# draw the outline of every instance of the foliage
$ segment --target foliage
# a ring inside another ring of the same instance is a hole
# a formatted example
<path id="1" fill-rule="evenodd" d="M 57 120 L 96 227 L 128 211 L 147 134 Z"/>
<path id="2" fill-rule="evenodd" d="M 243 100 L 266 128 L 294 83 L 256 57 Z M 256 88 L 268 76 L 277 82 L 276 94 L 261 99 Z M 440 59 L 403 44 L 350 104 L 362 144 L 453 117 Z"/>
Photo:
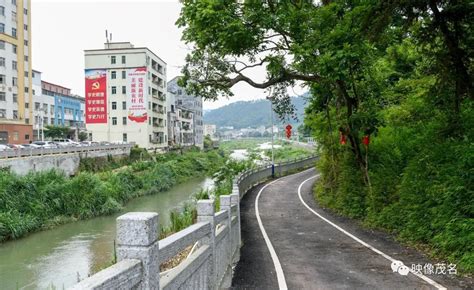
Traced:
<path id="1" fill-rule="evenodd" d="M 46 138 L 56 139 L 59 138 L 65 138 L 70 131 L 70 128 L 66 127 L 59 126 L 47 125 L 45 128 L 44 134 Z"/>
<path id="2" fill-rule="evenodd" d="M 217 127 L 232 126 L 236 129 L 252 127 L 255 128 L 262 126 L 269 127 L 271 120 L 270 102 L 266 100 L 256 100 L 254 101 L 238 101 L 210 111 L 204 115 L 204 122 L 208 124 L 215 124 Z M 291 98 L 291 103 L 295 106 L 297 120 L 291 120 L 290 122 L 293 126 L 298 122 L 302 122 L 303 120 L 304 108 L 306 104 L 305 100 L 308 96 L 307 94 L 300 96 Z M 283 122 L 278 122 L 277 118 L 273 121 L 277 124 L 286 124 Z M 242 112 L 245 112 L 245 118 L 242 117 Z"/>
<path id="3" fill-rule="evenodd" d="M 79 140 L 82 141 L 86 141 L 88 139 L 88 135 L 87 132 L 79 132 L 78 137 Z"/>
<path id="4" fill-rule="evenodd" d="M 367 225 L 379 227 L 392 231 L 405 240 L 429 245 L 433 253 L 459 265 L 459 269 L 474 271 L 473 224 L 474 210 L 472 140 L 474 126 L 472 60 L 474 53 L 472 42 L 474 15 L 470 1 L 394 1 L 390 0 L 358 1 L 185 1 L 177 24 L 184 28 L 183 39 L 194 47 L 187 58 L 180 83 L 187 86 L 187 90 L 211 100 L 221 95 L 232 96 L 231 87 L 242 82 L 257 88 L 270 90 L 279 115 L 288 116 L 295 112 L 288 105 L 287 87 L 302 81 L 310 89 L 311 99 L 305 113 L 306 129 L 314 135 L 320 148 L 321 160 L 319 165 L 322 175 L 315 194 L 320 202 L 346 215 L 364 220 Z M 261 82 L 251 78 L 249 73 L 255 66 L 266 69 L 266 78 Z M 363 144 L 363 136 L 370 136 L 370 146 Z M 346 139 L 345 145 L 338 144 L 341 136 Z"/>
<path id="5" fill-rule="evenodd" d="M 155 193 L 166 190 L 176 184 L 194 176 L 211 174 L 220 167 L 224 159 L 214 151 L 205 153 L 193 151 L 183 155 L 171 154 L 165 154 L 157 157 L 158 161 L 138 161 L 118 170 L 95 173 L 84 171 L 74 177 L 68 178 L 64 174 L 54 171 L 31 173 L 22 177 L 7 171 L 0 171 L 0 241 L 19 238 L 30 232 L 54 225 L 56 222 L 88 218 L 113 213 L 120 209 L 127 201 L 138 196 Z"/>
<path id="6" fill-rule="evenodd" d="M 281 142 L 281 146 L 283 147 L 274 148 L 274 158 L 275 162 L 279 162 L 296 159 L 304 157 L 313 154 L 313 150 L 305 148 L 299 147 L 294 146 L 287 142 Z M 265 150 L 265 155 L 270 158 L 272 154 L 270 149 L 267 150 Z"/>

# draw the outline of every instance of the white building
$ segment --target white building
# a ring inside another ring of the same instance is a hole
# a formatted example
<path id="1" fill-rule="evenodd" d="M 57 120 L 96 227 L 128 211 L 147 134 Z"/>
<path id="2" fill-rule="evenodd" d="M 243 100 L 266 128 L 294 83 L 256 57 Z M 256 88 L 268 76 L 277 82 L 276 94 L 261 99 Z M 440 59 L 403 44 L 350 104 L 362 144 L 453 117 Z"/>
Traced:
<path id="1" fill-rule="evenodd" d="M 216 136 L 216 132 L 217 130 L 216 125 L 212 124 L 204 124 L 203 129 L 204 127 L 204 136 L 205 136 L 209 135 L 213 140 Z"/>
<path id="2" fill-rule="evenodd" d="M 193 120 L 194 128 L 193 126 L 194 141 L 194 145 L 203 148 L 203 110 L 203 102 L 202 97 L 198 96 L 188 95 L 184 88 L 178 86 L 178 76 L 168 82 L 168 91 L 175 95 L 175 105 L 193 111 Z"/>
<path id="3" fill-rule="evenodd" d="M 86 98 L 86 126 L 92 140 L 114 142 L 120 141 L 133 142 L 144 148 L 162 148 L 167 147 L 168 141 L 166 102 L 166 63 L 146 47 L 134 47 L 130 42 L 117 42 L 115 43 L 106 43 L 104 49 L 85 50 Z"/>

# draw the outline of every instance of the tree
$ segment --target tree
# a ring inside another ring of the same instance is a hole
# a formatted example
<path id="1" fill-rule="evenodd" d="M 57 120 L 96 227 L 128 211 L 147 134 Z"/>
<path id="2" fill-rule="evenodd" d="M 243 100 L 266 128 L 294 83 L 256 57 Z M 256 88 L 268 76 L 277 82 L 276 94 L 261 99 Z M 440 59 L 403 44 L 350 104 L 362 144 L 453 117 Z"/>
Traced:
<path id="1" fill-rule="evenodd" d="M 59 138 L 64 138 L 70 131 L 70 129 L 66 127 L 65 127 L 49 125 L 44 127 L 46 129 L 44 132 L 45 137 L 54 139 Z"/>
<path id="2" fill-rule="evenodd" d="M 78 137 L 80 141 L 84 141 L 88 139 L 88 135 L 87 132 L 79 132 Z"/>

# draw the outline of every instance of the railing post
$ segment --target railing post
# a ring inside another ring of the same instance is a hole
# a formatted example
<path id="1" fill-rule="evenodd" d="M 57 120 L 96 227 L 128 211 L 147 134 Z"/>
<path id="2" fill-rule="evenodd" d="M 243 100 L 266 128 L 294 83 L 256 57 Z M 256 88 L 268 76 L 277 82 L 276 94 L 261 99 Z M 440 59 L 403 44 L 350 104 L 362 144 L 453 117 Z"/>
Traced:
<path id="1" fill-rule="evenodd" d="M 221 210 L 226 210 L 228 215 L 227 221 L 228 233 L 228 246 L 227 244 L 228 255 L 226 263 L 226 268 L 224 276 L 224 279 L 219 287 L 226 289 L 231 287 L 232 281 L 232 263 L 233 259 L 234 245 L 237 245 L 238 241 L 234 239 L 233 233 L 232 222 L 231 199 L 231 195 L 221 195 L 220 198 L 220 206 Z"/>
<path id="2" fill-rule="evenodd" d="M 238 237 L 236 245 L 236 254 L 234 258 L 234 261 L 238 261 L 240 256 L 241 236 L 241 226 L 240 207 L 240 197 L 238 193 L 233 193 L 229 196 L 231 196 L 231 206 L 235 205 L 236 207 L 237 227 Z"/>
<path id="3" fill-rule="evenodd" d="M 208 283 L 207 289 L 218 289 L 217 281 L 216 260 L 215 237 L 215 205 L 213 200 L 199 200 L 197 203 L 197 222 L 209 222 L 211 226 L 211 233 L 209 238 L 203 241 L 210 246 L 211 250 L 211 254 L 209 266 Z"/>
<path id="4" fill-rule="evenodd" d="M 138 289 L 159 289 L 159 243 L 158 239 L 159 233 L 159 214 L 151 212 L 130 212 L 117 218 L 117 258 L 119 262 L 126 259 L 136 259 L 141 260 L 143 269 L 143 279 Z"/>

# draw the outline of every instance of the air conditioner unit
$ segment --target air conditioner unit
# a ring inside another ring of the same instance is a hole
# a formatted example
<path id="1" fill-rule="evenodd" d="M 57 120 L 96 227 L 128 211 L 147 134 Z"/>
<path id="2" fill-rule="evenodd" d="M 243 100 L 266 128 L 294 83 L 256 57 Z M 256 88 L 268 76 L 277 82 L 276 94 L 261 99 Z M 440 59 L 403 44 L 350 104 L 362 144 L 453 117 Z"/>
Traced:
<path id="1" fill-rule="evenodd" d="M 11 92 L 12 91 L 12 87 L 8 87 L 8 91 Z"/>

